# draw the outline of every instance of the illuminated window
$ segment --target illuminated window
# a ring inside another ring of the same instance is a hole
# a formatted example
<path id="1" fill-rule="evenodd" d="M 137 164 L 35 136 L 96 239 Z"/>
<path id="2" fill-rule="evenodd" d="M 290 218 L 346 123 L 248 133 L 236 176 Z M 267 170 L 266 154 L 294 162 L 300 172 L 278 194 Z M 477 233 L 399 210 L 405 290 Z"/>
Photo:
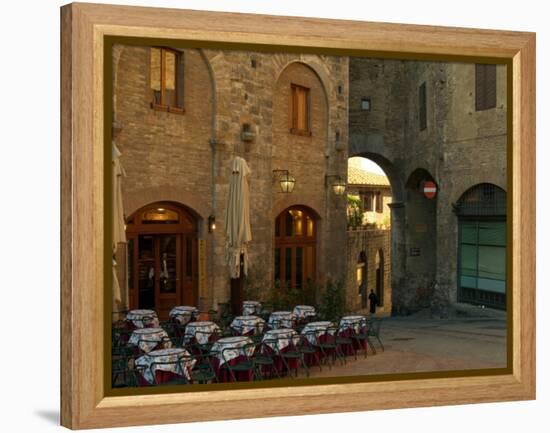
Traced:
<path id="1" fill-rule="evenodd" d="M 150 73 L 150 85 L 153 100 L 151 106 L 155 109 L 172 112 L 182 113 L 184 106 L 184 78 L 183 53 L 178 51 L 165 48 L 151 48 Z"/>

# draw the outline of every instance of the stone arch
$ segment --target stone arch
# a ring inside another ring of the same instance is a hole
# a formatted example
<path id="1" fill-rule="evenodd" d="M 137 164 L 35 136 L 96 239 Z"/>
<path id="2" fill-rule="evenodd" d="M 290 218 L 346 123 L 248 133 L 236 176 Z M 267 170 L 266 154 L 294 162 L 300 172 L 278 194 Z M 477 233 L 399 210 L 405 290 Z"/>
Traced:
<path id="1" fill-rule="evenodd" d="M 189 209 L 196 214 L 199 226 L 198 231 L 199 237 L 205 236 L 207 229 L 205 222 L 212 213 L 212 208 L 202 197 L 181 187 L 170 185 L 162 185 L 137 189 L 126 193 L 124 197 L 125 216 L 129 216 L 146 205 L 156 202 L 173 202 L 183 206 Z"/>

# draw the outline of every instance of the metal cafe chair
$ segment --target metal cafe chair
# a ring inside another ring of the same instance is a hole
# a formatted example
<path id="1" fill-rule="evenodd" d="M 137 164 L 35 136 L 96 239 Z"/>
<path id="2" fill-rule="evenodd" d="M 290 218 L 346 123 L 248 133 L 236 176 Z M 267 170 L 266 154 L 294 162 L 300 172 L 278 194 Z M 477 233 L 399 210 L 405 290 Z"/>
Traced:
<path id="1" fill-rule="evenodd" d="M 320 371 L 322 371 L 322 368 L 318 353 L 318 347 L 315 343 L 311 343 L 310 339 L 317 342 L 317 336 L 315 332 L 307 332 L 309 333 L 299 335 L 299 340 L 296 346 L 297 350 L 302 353 L 304 361 L 304 367 L 307 375 L 309 378 L 309 366 L 307 365 L 306 358 L 313 358 L 316 362 L 319 367 Z"/>
<path id="2" fill-rule="evenodd" d="M 359 331 L 357 333 L 354 329 L 351 336 L 352 340 L 356 342 L 356 344 L 359 348 L 363 348 L 364 357 L 367 358 L 368 352 L 368 346 L 370 346 L 368 335 L 367 322 L 366 320 L 362 320 L 359 327 Z M 357 355 L 357 349 L 356 352 Z"/>
<path id="3" fill-rule="evenodd" d="M 304 360 L 304 356 L 302 352 L 296 347 L 291 336 L 290 338 L 289 344 L 284 350 L 280 350 L 277 344 L 277 352 L 283 361 L 286 371 L 288 371 L 290 377 L 292 377 L 291 372 L 291 368 L 290 364 L 293 360 L 296 365 L 295 369 L 296 373 L 296 377 L 298 377 L 298 372 L 300 365 L 307 371 L 307 367 Z M 288 337 L 279 337 L 278 340 L 285 340 L 289 339 Z"/>
<path id="4" fill-rule="evenodd" d="M 212 359 L 213 355 L 209 353 L 202 353 L 193 355 L 188 359 L 195 361 L 193 367 L 190 373 L 192 383 L 204 384 L 218 382 L 218 378 L 216 374 L 215 370 L 213 366 Z"/>
<path id="5" fill-rule="evenodd" d="M 323 358 L 326 359 L 330 370 L 338 358 L 342 365 L 346 364 L 345 363 L 345 357 L 342 351 L 340 346 L 337 342 L 337 337 L 338 327 L 333 325 L 327 327 L 326 331 L 323 336 L 319 340 L 319 345 Z M 332 359 L 332 364 L 330 363 L 330 359 Z"/>
<path id="6" fill-rule="evenodd" d="M 379 318 L 372 318 L 371 321 L 370 326 L 368 326 L 368 337 L 375 337 L 378 341 L 383 352 L 385 350 L 382 342 L 380 338 L 380 330 L 382 322 L 383 321 Z M 371 344 L 371 345 L 374 351 L 375 350 L 374 345 Z M 373 352 L 376 353 L 376 351 Z"/>
<path id="7" fill-rule="evenodd" d="M 252 358 L 255 368 L 257 379 L 266 379 L 266 373 L 269 372 L 269 378 L 274 378 L 274 373 L 279 378 L 281 377 L 279 370 L 277 367 L 275 357 L 277 352 L 273 349 L 277 344 L 277 339 L 267 339 L 257 344 Z"/>
<path id="8" fill-rule="evenodd" d="M 229 359 L 226 354 L 231 351 L 236 350 L 234 348 L 227 347 L 222 350 L 222 356 L 224 360 L 223 368 L 227 368 L 229 372 L 232 381 L 237 382 L 237 375 L 244 372 L 254 380 L 256 380 L 255 367 L 251 357 L 254 355 L 249 355 L 249 353 L 253 353 L 256 349 L 255 343 L 249 343 L 242 347 L 241 355 L 235 359 Z"/>

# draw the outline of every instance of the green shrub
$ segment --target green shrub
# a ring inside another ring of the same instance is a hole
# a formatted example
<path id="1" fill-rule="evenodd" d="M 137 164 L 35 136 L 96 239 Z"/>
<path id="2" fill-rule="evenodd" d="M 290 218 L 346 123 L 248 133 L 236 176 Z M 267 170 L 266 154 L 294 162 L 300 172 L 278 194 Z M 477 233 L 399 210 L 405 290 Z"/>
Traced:
<path id="1" fill-rule="evenodd" d="M 334 283 L 332 281 L 328 281 L 325 291 L 322 294 L 320 304 L 318 308 L 319 316 L 325 320 L 335 320 L 346 314 L 345 294 L 345 290 L 342 282 Z"/>

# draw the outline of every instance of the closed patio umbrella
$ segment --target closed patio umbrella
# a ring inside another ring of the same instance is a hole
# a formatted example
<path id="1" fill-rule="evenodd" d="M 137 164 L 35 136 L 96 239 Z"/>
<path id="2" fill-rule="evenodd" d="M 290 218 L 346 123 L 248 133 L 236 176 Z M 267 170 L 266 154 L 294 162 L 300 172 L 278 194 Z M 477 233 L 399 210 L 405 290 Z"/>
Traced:
<path id="1" fill-rule="evenodd" d="M 249 262 L 247 246 L 252 239 L 250 226 L 249 207 L 249 187 L 248 180 L 251 172 L 245 160 L 240 157 L 235 157 L 231 164 L 231 175 L 229 185 L 229 194 L 226 212 L 225 227 L 226 237 L 227 257 L 231 278 L 240 278 L 241 256 L 243 261 L 243 269 L 244 275 L 247 275 Z"/>
<path id="2" fill-rule="evenodd" d="M 113 187 L 112 192 L 112 209 L 113 213 L 112 236 L 112 247 L 113 255 L 116 253 L 119 243 L 126 243 L 124 209 L 122 199 L 122 179 L 126 174 L 121 164 L 120 159 L 121 154 L 114 142 L 112 148 L 112 183 Z M 113 258 L 113 311 L 117 305 L 122 303 L 122 295 L 120 285 L 118 281 L 116 269 L 116 262 Z"/>

